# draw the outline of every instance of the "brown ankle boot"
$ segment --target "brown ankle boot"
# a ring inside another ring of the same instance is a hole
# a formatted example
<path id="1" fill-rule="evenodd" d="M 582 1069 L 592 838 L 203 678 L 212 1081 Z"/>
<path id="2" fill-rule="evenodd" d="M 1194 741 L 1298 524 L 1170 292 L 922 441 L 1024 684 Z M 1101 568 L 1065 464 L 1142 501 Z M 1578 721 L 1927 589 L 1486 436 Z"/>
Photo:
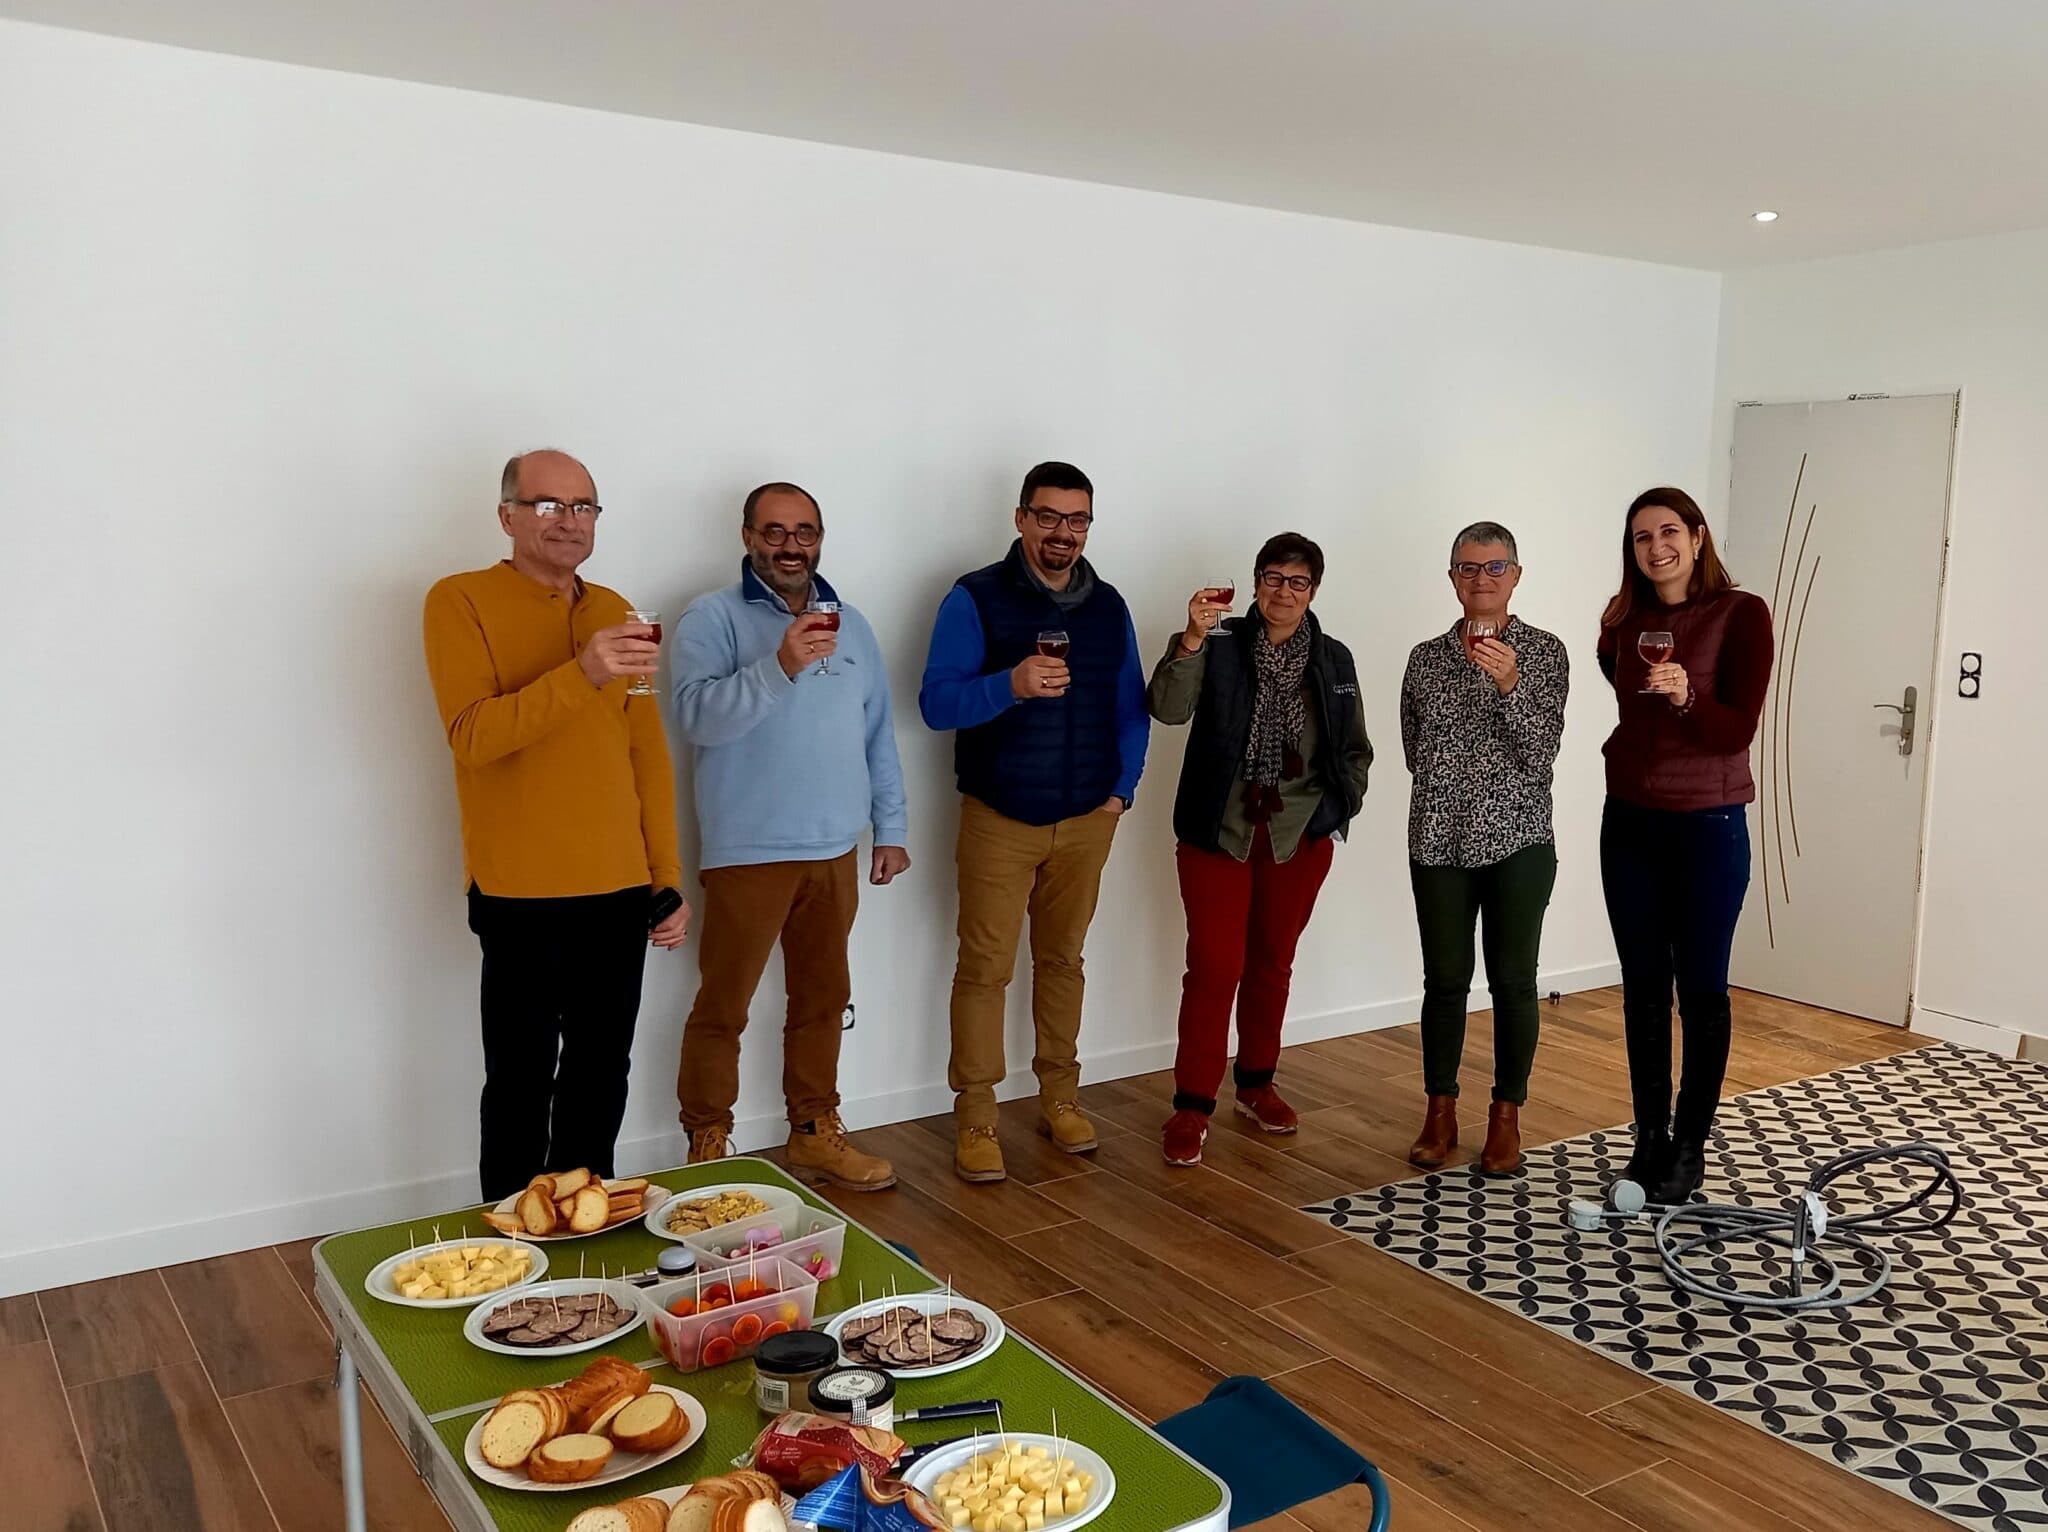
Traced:
<path id="1" fill-rule="evenodd" d="M 1426 1169 L 1434 1169 L 1443 1165 L 1458 1142 L 1456 1113 L 1457 1097 L 1450 1095 L 1430 1095 L 1428 1099 L 1426 1119 L 1421 1134 L 1407 1155 L 1410 1163 Z"/>
<path id="2" fill-rule="evenodd" d="M 1521 1170 L 1522 1162 L 1517 1105 L 1495 1100 L 1489 1108 L 1487 1133 L 1479 1164 L 1479 1174 L 1490 1177 L 1510 1177 Z"/>

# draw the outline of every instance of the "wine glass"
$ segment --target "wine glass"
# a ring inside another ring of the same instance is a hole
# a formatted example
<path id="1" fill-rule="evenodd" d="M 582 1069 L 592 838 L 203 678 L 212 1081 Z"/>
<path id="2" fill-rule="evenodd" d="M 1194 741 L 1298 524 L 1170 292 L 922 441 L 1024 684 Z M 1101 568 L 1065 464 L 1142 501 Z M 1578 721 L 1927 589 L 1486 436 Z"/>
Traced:
<path id="1" fill-rule="evenodd" d="M 1497 619 L 1487 618 L 1466 618 L 1461 635 L 1468 658 L 1474 658 L 1477 644 L 1482 640 L 1498 638 L 1501 626 Z"/>
<path id="2" fill-rule="evenodd" d="M 1038 633 L 1036 639 L 1036 652 L 1043 657 L 1065 660 L 1070 652 L 1070 636 L 1065 630 L 1046 630 Z"/>
<path id="3" fill-rule="evenodd" d="M 840 603 L 830 600 L 814 600 L 809 603 L 807 611 L 823 619 L 816 625 L 825 631 L 836 632 L 841 626 Z M 813 674 L 821 676 L 832 674 L 829 663 L 830 655 L 824 655 Z"/>
<path id="4" fill-rule="evenodd" d="M 1675 637 L 1670 631 L 1646 630 L 1639 634 L 1637 646 L 1639 655 L 1650 667 L 1670 662 L 1675 652 Z M 1638 692 L 1642 695 L 1658 695 L 1654 689 L 1646 686 Z"/>
<path id="5" fill-rule="evenodd" d="M 629 621 L 651 627 L 650 641 L 659 646 L 662 641 L 662 626 L 659 612 L 634 608 L 627 613 Z M 627 696 L 655 696 L 653 677 L 646 675 L 636 675 L 631 680 L 626 692 Z"/>
<path id="6" fill-rule="evenodd" d="M 1210 582 L 1207 591 L 1216 604 L 1229 607 L 1234 604 L 1236 591 L 1235 578 L 1232 576 Z M 1220 616 L 1217 622 L 1210 632 L 1209 636 L 1230 631 L 1228 617 Z"/>

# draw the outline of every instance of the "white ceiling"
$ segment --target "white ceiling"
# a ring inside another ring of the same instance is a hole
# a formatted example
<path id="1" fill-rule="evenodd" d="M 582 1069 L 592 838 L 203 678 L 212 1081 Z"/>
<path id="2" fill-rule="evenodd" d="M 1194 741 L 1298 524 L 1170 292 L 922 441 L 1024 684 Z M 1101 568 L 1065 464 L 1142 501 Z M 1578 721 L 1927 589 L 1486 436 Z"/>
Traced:
<path id="1" fill-rule="evenodd" d="M 181 45 L 695 122 L 1370 221 L 1719 269 L 2048 225 L 2048 0 L 579 0 L 0 0 L 0 14 Z M 1759 207 L 1784 214 L 1768 228 L 1749 219 Z"/>

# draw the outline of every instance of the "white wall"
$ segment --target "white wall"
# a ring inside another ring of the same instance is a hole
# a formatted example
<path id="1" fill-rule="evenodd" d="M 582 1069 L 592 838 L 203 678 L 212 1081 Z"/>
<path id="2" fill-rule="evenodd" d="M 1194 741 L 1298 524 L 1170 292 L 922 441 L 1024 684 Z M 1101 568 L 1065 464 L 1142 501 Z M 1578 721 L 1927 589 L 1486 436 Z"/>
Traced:
<path id="1" fill-rule="evenodd" d="M 670 612 L 736 573 L 738 498 L 754 481 L 789 476 L 815 489 L 829 514 L 828 572 L 870 614 L 890 654 L 914 816 L 910 881 L 869 895 L 853 952 L 860 1017 L 842 1077 L 854 1123 L 941 1109 L 952 923 L 950 743 L 922 730 L 912 700 L 931 613 L 954 575 L 1002 553 L 1016 479 L 1038 457 L 1068 456 L 1097 476 L 1101 520 L 1090 553 L 1135 604 L 1148 647 L 1176 625 L 1188 589 L 1286 526 L 1322 539 L 1332 574 L 1318 610 L 1358 652 L 1382 767 L 1298 963 L 1299 1026 L 1333 1032 L 1410 1019 L 1420 978 L 1405 871 L 1395 692 L 1408 645 L 1453 616 L 1441 570 L 1456 526 L 1497 515 L 1523 536 L 1527 616 L 1570 636 L 1580 668 L 1559 790 L 1563 869 L 1544 959 L 1562 987 L 1609 976 L 1594 860 L 1600 741 L 1612 719 L 1587 651 L 1613 573 L 1615 517 L 1645 483 L 1701 480 L 1711 406 L 1718 279 L 1711 275 L 1222 206 L 0 24 L 0 427 L 18 657 L 3 673 L 0 996 L 9 1041 L 5 1163 L 45 1167 L 74 1192 L 0 1224 L 0 1293 L 419 1211 L 474 1194 L 476 950 L 463 925 L 452 776 L 421 667 L 418 602 L 436 575 L 498 558 L 494 474 L 508 450 L 552 442 L 586 457 L 610 509 L 590 575 Z M 1089 1069 L 1097 1078 L 1168 1061 L 1182 938 L 1167 815 L 1181 739 L 1160 730 L 1137 812 L 1124 828 L 1090 951 Z M 670 1083 L 695 957 L 652 961 L 623 1158 L 638 1165 L 678 1160 Z M 760 1142 L 779 1117 L 772 1024 L 747 1052 L 742 1135 Z"/>
<path id="2" fill-rule="evenodd" d="M 1735 399 L 1835 399 L 1851 393 L 1962 391 L 1943 642 L 1935 670 L 1929 817 L 1915 1027 L 1948 1029 L 1946 1017 L 2017 1032 L 2048 1033 L 2039 979 L 2042 866 L 2048 863 L 2048 818 L 2040 807 L 2039 781 L 2048 752 L 2048 663 L 2038 639 L 2043 485 L 2048 482 L 2048 230 L 1732 274 L 1725 281 L 1715 462 L 1724 465 Z M 1983 694 L 1971 702 L 1954 695 L 1959 656 L 1967 650 L 1984 655 Z M 1725 502 L 1726 469 L 1717 469 L 1713 492 Z"/>

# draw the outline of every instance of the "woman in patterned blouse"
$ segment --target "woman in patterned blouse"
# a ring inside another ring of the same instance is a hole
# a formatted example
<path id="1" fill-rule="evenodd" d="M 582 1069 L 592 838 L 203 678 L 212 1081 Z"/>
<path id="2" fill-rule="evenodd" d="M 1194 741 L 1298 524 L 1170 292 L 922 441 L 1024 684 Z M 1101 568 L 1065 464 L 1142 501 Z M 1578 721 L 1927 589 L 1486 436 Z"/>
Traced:
<path id="1" fill-rule="evenodd" d="M 1428 1112 L 1409 1160 L 1427 1169 L 1443 1165 L 1457 1144 L 1458 1073 L 1475 962 L 1474 923 L 1483 920 L 1483 946 L 1494 1017 L 1494 1082 L 1480 1172 L 1508 1176 L 1522 1167 L 1517 1109 L 1525 1099 L 1538 1035 L 1537 967 L 1542 924 L 1556 875 L 1551 789 L 1568 688 L 1568 657 L 1560 640 L 1507 614 L 1521 571 L 1514 535 L 1494 522 L 1478 522 L 1454 539 L 1449 576 L 1465 615 L 1446 632 L 1414 647 L 1400 694 L 1404 752 L 1413 780 L 1409 832 L 1410 865 L 1426 973 L 1421 1023 Z"/>

